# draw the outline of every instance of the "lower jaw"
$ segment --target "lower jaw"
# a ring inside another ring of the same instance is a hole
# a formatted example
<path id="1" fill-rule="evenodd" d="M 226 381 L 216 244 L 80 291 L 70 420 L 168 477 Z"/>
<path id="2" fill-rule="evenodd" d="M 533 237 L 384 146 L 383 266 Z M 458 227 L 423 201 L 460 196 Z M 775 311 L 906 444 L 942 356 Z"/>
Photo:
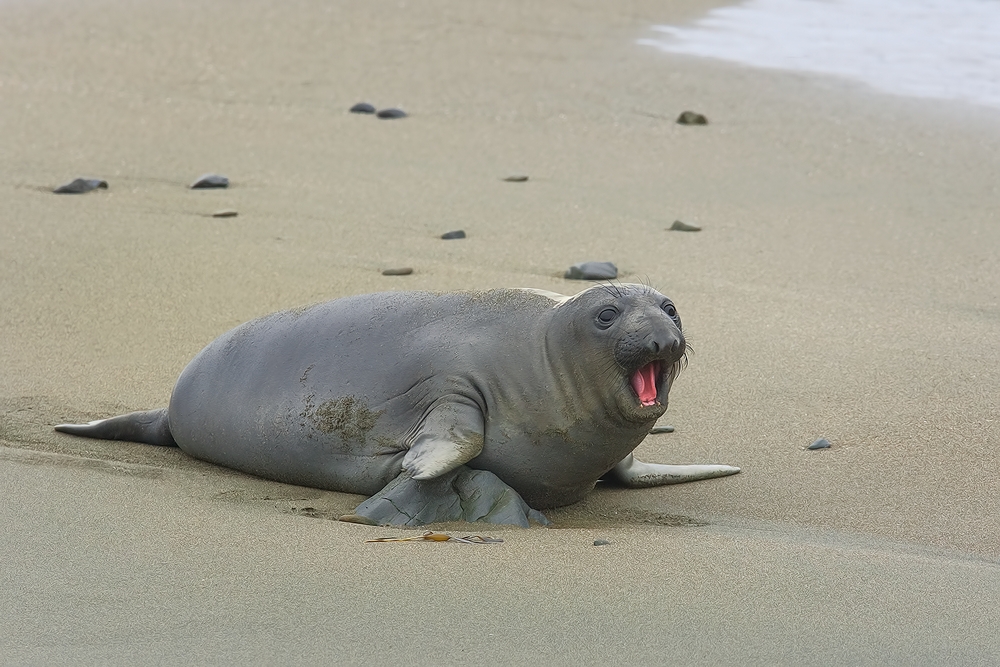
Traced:
<path id="1" fill-rule="evenodd" d="M 642 405 L 637 396 L 630 393 L 629 399 L 627 399 L 622 411 L 629 421 L 642 422 L 646 422 L 657 419 L 667 411 L 666 399 L 661 400 L 658 396 L 657 402 L 651 405 Z"/>

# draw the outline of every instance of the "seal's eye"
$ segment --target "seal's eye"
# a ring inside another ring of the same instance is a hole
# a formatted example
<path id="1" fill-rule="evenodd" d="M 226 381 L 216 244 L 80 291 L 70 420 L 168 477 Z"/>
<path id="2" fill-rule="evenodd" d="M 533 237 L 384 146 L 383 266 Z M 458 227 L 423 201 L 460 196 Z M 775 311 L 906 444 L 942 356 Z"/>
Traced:
<path id="1" fill-rule="evenodd" d="M 600 326 L 605 327 L 609 326 L 618 316 L 619 314 L 618 310 L 608 307 L 601 310 L 597 317 L 597 321 Z"/>
<path id="2" fill-rule="evenodd" d="M 672 303 L 668 302 L 663 302 L 662 307 L 663 311 L 672 319 L 676 321 L 678 319 L 678 315 L 677 311 L 675 307 Z"/>

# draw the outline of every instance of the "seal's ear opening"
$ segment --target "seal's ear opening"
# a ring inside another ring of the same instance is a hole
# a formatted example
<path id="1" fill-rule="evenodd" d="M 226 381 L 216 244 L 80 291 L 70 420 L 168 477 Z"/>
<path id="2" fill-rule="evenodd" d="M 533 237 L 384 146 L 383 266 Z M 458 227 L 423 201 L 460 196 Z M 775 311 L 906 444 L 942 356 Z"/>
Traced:
<path id="1" fill-rule="evenodd" d="M 657 360 L 649 363 L 636 370 L 631 377 L 631 385 L 643 406 L 650 406 L 655 405 L 657 397 L 657 378 L 659 377 L 661 369 L 661 362 Z"/>

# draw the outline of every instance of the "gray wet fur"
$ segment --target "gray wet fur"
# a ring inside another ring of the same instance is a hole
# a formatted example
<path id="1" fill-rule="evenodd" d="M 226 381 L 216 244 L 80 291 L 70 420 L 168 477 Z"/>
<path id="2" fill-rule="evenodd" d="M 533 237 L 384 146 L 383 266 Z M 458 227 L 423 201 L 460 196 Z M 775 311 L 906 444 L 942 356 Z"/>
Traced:
<path id="1" fill-rule="evenodd" d="M 668 391 L 682 361 L 685 347 L 678 317 L 667 297 L 644 285 L 599 285 L 571 297 L 530 290 L 498 290 L 454 293 L 392 292 L 350 297 L 267 316 L 236 328 L 210 343 L 181 373 L 167 409 L 135 413 L 85 425 L 59 425 L 58 430 L 84 436 L 176 445 L 196 458 L 285 483 L 374 496 L 355 512 L 381 523 L 418 524 L 457 519 L 527 525 L 529 520 L 545 522 L 537 510 L 577 502 L 606 474 L 630 486 L 648 486 L 732 474 L 739 469 L 708 465 L 694 477 L 673 467 L 662 477 L 656 466 L 633 459 L 631 453 L 666 409 Z M 631 372 L 653 361 L 660 364 L 655 405 L 642 406 L 629 382 Z M 614 310 L 611 324 L 600 321 Z"/>

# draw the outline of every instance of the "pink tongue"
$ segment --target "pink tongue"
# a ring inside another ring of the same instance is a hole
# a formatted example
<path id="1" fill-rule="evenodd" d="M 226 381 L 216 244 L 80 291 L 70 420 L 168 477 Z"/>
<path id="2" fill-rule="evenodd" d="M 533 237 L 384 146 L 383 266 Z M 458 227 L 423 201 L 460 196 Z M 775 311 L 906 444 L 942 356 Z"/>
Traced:
<path id="1" fill-rule="evenodd" d="M 631 384 L 639 398 L 640 402 L 643 406 L 650 406 L 656 404 L 656 376 L 658 369 L 658 362 L 651 362 L 635 372 L 631 379 Z"/>

